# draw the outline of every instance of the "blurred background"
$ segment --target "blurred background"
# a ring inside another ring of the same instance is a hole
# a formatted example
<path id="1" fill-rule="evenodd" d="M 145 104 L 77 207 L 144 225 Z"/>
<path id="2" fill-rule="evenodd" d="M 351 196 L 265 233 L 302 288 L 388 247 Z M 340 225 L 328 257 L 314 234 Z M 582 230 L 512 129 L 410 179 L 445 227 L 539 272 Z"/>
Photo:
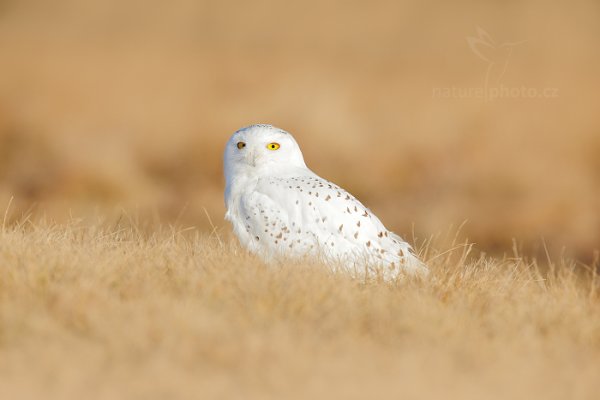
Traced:
<path id="1" fill-rule="evenodd" d="M 222 232 L 229 232 L 223 217 L 222 149 L 231 132 L 251 123 L 271 123 L 294 133 L 312 170 L 352 191 L 393 230 L 407 236 L 429 237 L 467 221 L 461 232 L 486 252 L 509 251 L 513 238 L 534 253 L 544 239 L 553 253 L 565 247 L 568 254 L 588 263 L 600 245 L 600 3 L 594 0 L 501 2 L 383 1 L 220 1 L 0 0 L 0 210 L 3 214 L 13 196 L 7 223 L 28 217 L 62 221 L 94 215 L 117 216 L 122 213 L 165 223 L 211 229 L 207 214 Z"/>

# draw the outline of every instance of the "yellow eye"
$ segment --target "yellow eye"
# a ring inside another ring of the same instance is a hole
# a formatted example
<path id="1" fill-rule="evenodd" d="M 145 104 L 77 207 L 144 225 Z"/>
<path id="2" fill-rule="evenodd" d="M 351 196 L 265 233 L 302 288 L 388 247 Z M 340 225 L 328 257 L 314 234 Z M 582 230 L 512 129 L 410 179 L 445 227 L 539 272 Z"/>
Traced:
<path id="1" fill-rule="evenodd" d="M 238 142 L 237 144 L 237 148 L 239 149 L 243 149 L 246 145 L 246 143 L 244 142 Z"/>
<path id="2" fill-rule="evenodd" d="M 265 147 L 270 150 L 277 150 L 281 147 L 280 146 L 278 143 L 272 142 L 274 143 L 270 143 Z"/>

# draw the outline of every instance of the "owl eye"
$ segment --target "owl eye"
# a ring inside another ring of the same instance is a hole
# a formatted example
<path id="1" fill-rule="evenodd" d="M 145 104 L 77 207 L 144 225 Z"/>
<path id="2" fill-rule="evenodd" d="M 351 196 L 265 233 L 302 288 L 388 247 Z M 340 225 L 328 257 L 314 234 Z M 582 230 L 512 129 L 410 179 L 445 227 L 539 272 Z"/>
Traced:
<path id="1" fill-rule="evenodd" d="M 238 142 L 237 144 L 237 148 L 239 149 L 243 149 L 246 145 L 246 143 L 244 142 Z"/>
<path id="2" fill-rule="evenodd" d="M 278 150 L 280 148 L 280 144 L 274 142 L 272 143 L 267 144 L 267 149 L 272 150 Z"/>

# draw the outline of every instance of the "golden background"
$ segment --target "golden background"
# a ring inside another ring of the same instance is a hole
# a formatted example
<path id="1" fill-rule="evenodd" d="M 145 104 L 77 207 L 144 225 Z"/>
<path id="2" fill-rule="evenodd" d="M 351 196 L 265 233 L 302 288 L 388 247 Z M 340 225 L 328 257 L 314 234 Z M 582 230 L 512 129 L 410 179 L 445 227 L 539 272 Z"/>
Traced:
<path id="1" fill-rule="evenodd" d="M 485 251 L 501 253 L 509 249 L 513 238 L 535 254 L 544 240 L 553 252 L 565 247 L 567 254 L 589 263 L 600 240 L 600 45 L 600 4 L 596 1 L 520 2 L 360 1 L 246 2 L 222 1 L 0 1 L 0 207 L 8 210 L 7 222 L 47 218 L 60 221 L 91 216 L 133 215 L 144 220 L 210 229 L 207 213 L 220 230 L 227 232 L 223 206 L 222 150 L 231 132 L 251 123 L 272 123 L 295 134 L 310 168 L 355 194 L 392 229 L 407 237 L 427 238 L 467 221 L 461 232 Z M 527 89 L 551 96 L 531 97 L 522 94 L 494 99 L 476 94 L 483 86 Z"/>

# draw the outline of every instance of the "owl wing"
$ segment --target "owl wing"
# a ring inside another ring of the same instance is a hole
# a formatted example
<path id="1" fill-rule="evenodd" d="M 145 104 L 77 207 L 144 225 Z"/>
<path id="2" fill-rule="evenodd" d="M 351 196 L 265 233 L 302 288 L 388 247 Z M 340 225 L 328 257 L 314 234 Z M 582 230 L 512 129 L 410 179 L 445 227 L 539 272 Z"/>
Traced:
<path id="1" fill-rule="evenodd" d="M 266 177 L 258 180 L 254 189 L 240 204 L 243 219 L 247 221 L 246 229 L 250 235 L 251 247 L 257 252 L 263 252 L 265 257 L 320 255 L 329 260 L 364 262 L 381 265 L 413 274 L 424 267 L 413 254 L 410 245 L 388 230 L 374 214 L 351 194 L 335 184 L 313 174 L 306 175 L 279 177 Z"/>

